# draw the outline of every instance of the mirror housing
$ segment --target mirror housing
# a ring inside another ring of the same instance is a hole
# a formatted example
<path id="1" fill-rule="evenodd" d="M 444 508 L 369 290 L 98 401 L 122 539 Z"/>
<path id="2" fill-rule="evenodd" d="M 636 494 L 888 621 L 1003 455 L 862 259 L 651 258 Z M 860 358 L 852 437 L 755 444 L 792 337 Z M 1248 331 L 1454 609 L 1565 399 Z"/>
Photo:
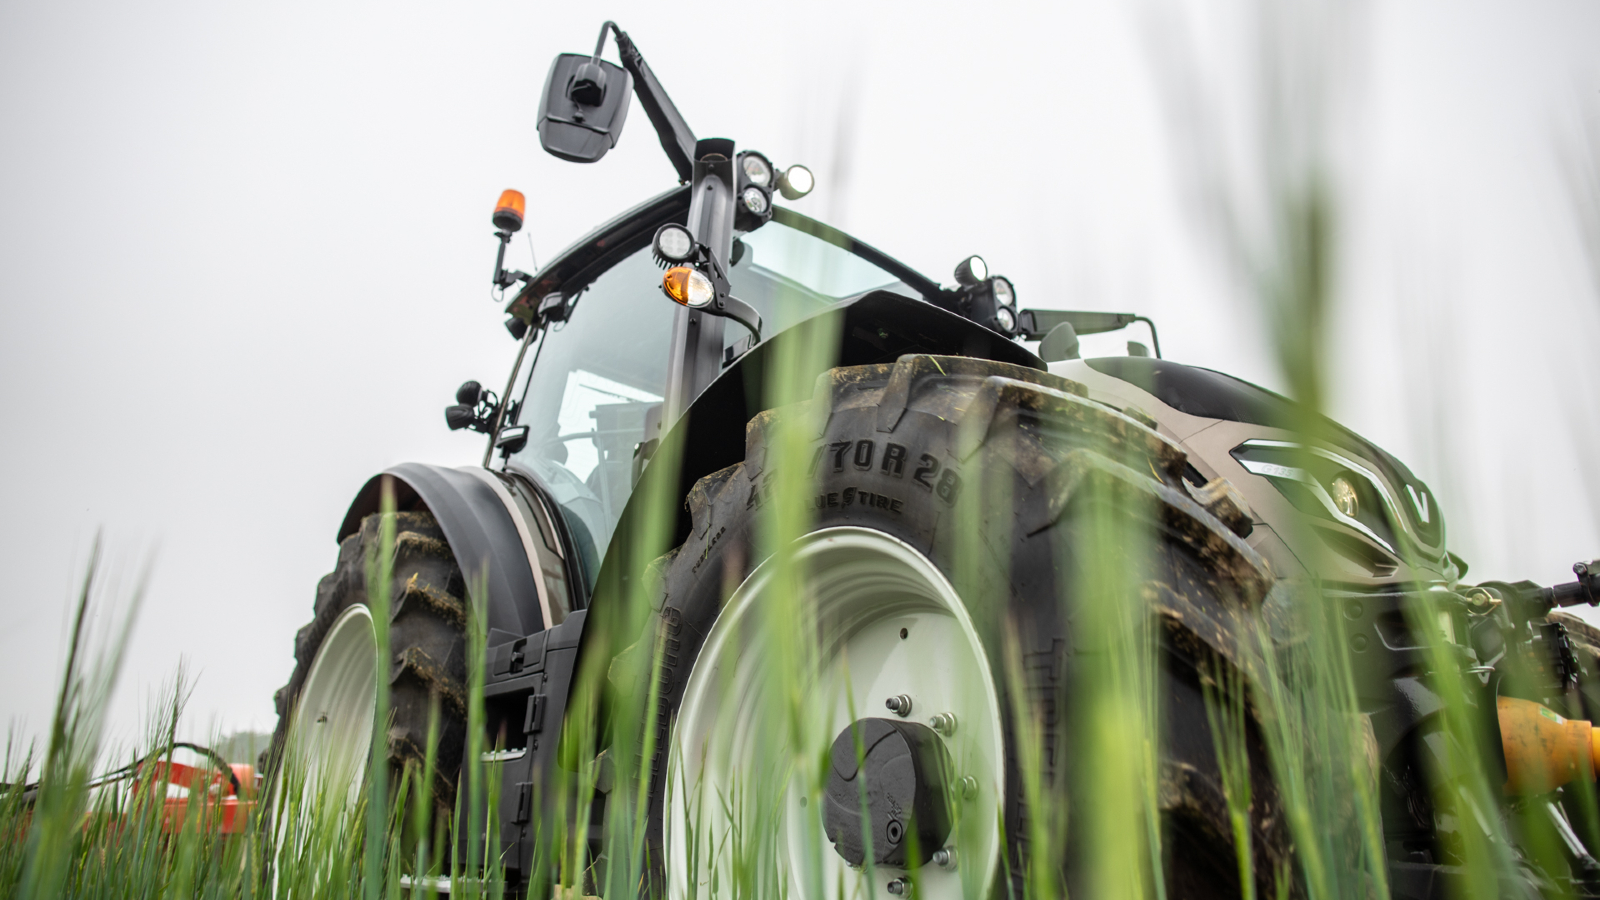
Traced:
<path id="1" fill-rule="evenodd" d="M 625 123 L 633 88 L 633 77 L 620 66 L 586 54 L 561 54 L 552 62 L 538 112 L 537 126 L 542 147 L 557 158 L 577 162 L 596 162 L 615 146 Z"/>

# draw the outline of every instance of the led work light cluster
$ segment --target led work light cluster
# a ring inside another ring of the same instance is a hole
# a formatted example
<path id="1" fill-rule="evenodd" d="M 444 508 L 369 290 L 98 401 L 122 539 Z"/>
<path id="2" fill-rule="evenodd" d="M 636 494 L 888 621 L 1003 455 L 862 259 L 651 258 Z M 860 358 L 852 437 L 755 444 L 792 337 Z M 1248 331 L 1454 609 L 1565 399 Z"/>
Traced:
<path id="1" fill-rule="evenodd" d="M 690 309 L 730 318 L 743 324 L 759 341 L 762 324 L 762 318 L 752 307 L 731 296 L 726 275 L 709 249 L 697 241 L 686 226 L 669 222 L 658 229 L 652 241 L 653 252 L 658 262 L 667 267 L 662 279 L 662 289 L 668 298 Z"/>
<path id="2" fill-rule="evenodd" d="M 736 158 L 736 191 L 738 199 L 736 206 L 735 228 L 748 233 L 772 218 L 772 196 L 774 189 L 787 200 L 796 200 L 810 193 L 814 186 L 814 177 L 808 168 L 794 164 L 780 173 L 763 154 L 753 151 L 742 151 Z"/>
<path id="3" fill-rule="evenodd" d="M 969 319 L 1009 337 L 1015 337 L 1019 330 L 1015 289 L 1010 280 L 1002 276 L 991 276 L 982 257 L 974 255 L 965 259 L 955 268 L 954 275 L 958 286 L 956 290 L 955 311 Z"/>

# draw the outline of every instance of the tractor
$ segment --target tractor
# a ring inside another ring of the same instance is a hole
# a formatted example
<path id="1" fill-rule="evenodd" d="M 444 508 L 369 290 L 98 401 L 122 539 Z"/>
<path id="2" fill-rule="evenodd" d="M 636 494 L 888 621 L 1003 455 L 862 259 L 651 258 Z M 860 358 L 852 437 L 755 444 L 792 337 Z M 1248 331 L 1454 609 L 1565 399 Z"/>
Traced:
<path id="1" fill-rule="evenodd" d="M 1456 891 L 1489 829 L 1514 861 L 1503 895 L 1600 896 L 1600 867 L 1590 853 L 1598 632 L 1556 609 L 1600 598 L 1600 564 L 1580 564 L 1570 585 L 1466 584 L 1436 497 L 1402 462 L 1351 431 L 1239 378 L 1163 359 L 1153 321 L 1135 314 L 1018 308 L 1016 286 L 972 255 L 942 284 L 850 235 L 789 208 L 814 188 L 812 173 L 726 139 L 696 137 L 626 32 L 607 21 L 594 52 L 556 57 L 537 113 L 541 146 L 560 159 L 594 164 L 616 145 L 633 98 L 642 105 L 680 182 L 598 227 L 531 274 L 505 269 L 505 248 L 527 215 L 524 196 L 507 190 L 492 213 L 514 361 L 499 393 L 469 380 L 446 411 L 447 425 L 486 435 L 482 465 L 461 468 L 405 462 L 375 476 L 357 493 L 337 531 L 338 566 L 318 584 L 312 621 L 295 636 L 295 669 L 279 694 L 273 765 L 295 751 L 327 777 L 359 782 L 369 753 L 384 753 L 397 771 L 434 753 L 440 803 L 456 804 L 472 778 L 497 793 L 484 847 L 454 850 L 480 867 L 492 860 L 511 894 L 548 896 L 556 877 L 540 860 L 552 833 L 580 834 L 583 894 L 598 890 L 610 809 L 632 810 L 645 863 L 636 892 L 685 898 L 734 881 L 713 848 L 752 821 L 770 827 L 767 883 L 807 896 L 1023 896 L 1041 864 L 1077 891 L 1094 836 L 1040 831 L 1088 754 L 1074 705 L 1108 653 L 1089 625 L 1111 608 L 1149 625 L 1163 882 L 1167 897 L 1228 897 L 1300 889 L 1288 794 L 1269 756 L 1260 682 L 1310 629 L 1336 624 L 1353 694 L 1352 743 L 1368 761 L 1389 897 L 1424 899 Z M 1454 816 L 1440 804 L 1441 753 L 1476 739 L 1497 807 Z M 741 793 L 783 778 L 785 729 L 801 718 L 831 740 L 806 784 L 746 802 Z M 1254 799 L 1231 819 L 1213 712 L 1231 693 Z M 394 536 L 387 590 L 389 657 L 378 666 L 372 559 L 391 505 Z M 1126 356 L 1081 359 L 1078 336 L 1139 328 Z M 1529 814 L 1560 839 L 1541 856 L 1516 843 Z M 784 502 L 806 514 L 777 544 L 765 518 Z M 804 624 L 779 642 L 762 629 L 778 609 Z M 389 719 L 374 725 L 378 672 L 388 673 Z M 791 655 L 806 662 L 798 686 L 777 671 Z M 1235 864 L 1242 841 L 1253 850 L 1254 873 Z M 602 57 L 610 36 L 621 64 Z"/>

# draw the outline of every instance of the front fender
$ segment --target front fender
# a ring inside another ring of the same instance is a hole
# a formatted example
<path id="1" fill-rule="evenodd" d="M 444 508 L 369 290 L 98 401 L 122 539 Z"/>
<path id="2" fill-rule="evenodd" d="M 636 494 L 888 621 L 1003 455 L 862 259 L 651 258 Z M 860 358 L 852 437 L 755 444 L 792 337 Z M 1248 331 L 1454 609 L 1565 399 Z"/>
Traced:
<path id="1" fill-rule="evenodd" d="M 542 582 L 536 578 L 530 561 L 535 559 L 528 526 L 514 510 L 514 502 L 495 474 L 479 467 L 454 468 L 418 463 L 401 463 L 370 479 L 355 497 L 338 531 L 338 541 L 358 531 L 363 517 L 379 511 L 383 480 L 391 479 L 397 511 L 427 509 L 438 522 L 465 577 L 469 590 L 482 583 L 486 594 L 481 598 L 489 630 L 520 637 L 548 627 L 539 591 Z"/>

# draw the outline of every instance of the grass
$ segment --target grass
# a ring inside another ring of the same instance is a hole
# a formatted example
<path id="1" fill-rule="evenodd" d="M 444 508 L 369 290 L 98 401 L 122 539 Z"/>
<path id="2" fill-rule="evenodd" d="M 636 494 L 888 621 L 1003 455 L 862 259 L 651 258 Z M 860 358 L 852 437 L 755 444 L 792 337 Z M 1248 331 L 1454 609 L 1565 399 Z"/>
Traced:
<path id="1" fill-rule="evenodd" d="M 484 629 L 469 626 L 468 744 L 455 810 L 434 817 L 435 741 L 421 766 L 393 773 L 385 760 L 382 727 L 353 808 L 344 791 L 287 762 L 240 835 L 219 836 L 205 792 L 190 792 L 187 828 L 165 830 L 153 786 L 137 779 L 97 788 L 92 775 L 112 759 L 102 748 L 105 705 L 117 676 L 125 629 L 94 643 L 85 625 L 100 597 L 97 547 L 80 593 L 49 740 L 42 751 L 8 738 L 0 805 L 0 895 L 21 898 L 277 898 L 433 896 L 431 877 L 447 877 L 457 897 L 498 896 L 505 889 L 496 854 L 499 786 L 484 766 Z M 1000 615 L 984 621 L 1002 649 L 992 665 L 1013 733 L 1011 772 L 1026 815 L 992 822 L 985 813 L 959 820 L 958 829 L 1015 826 L 1004 842 L 1028 846 L 1027 856 L 1005 855 L 994 887 L 984 873 L 962 871 L 965 896 L 1166 898 L 1173 865 L 1170 824 L 1177 808 L 1163 727 L 1172 698 L 1163 693 L 1176 657 L 1144 576 L 1158 551 L 1151 509 L 1090 491 L 1079 528 L 1060 531 L 1064 556 L 1083 563 L 1059 579 L 1061 612 L 1072 620 L 1076 672 L 1069 697 L 1040 698 L 1022 634 Z M 1280 583 L 1260 609 L 1241 610 L 1227 631 L 1233 641 L 1198 660 L 1204 712 L 1232 857 L 1217 864 L 1235 873 L 1241 897 L 1388 898 L 1389 887 L 1371 723 L 1362 713 L 1340 608 L 1319 583 Z M 808 339 L 788 342 L 768 373 L 769 405 L 789 408 L 768 434 L 772 492 L 760 511 L 759 550 L 776 584 L 750 643 L 769 666 L 773 729 L 749 738 L 772 765 L 717 792 L 669 767 L 668 793 L 686 810 L 688 871 L 712 876 L 687 879 L 687 897 L 775 899 L 845 891 L 827 876 L 832 849 L 814 830 L 792 835 L 780 811 L 797 798 L 821 809 L 833 737 L 811 698 L 826 663 L 810 639 L 821 627 L 793 544 L 813 526 L 807 466 L 820 423 L 802 402 L 839 336 L 815 321 Z M 1324 327 L 1337 300 L 1338 184 L 1320 149 L 1327 129 L 1324 61 L 1285 50 L 1308 47 L 1301 22 L 1263 5 L 1259 21 L 1263 93 L 1253 138 L 1264 182 L 1243 188 L 1202 163 L 1196 193 L 1244 293 L 1258 301 L 1284 379 L 1306 412 L 1297 430 L 1317 441 L 1326 389 Z M 663 893 L 647 839 L 651 764 L 661 747 L 659 667 L 669 648 L 652 626 L 658 584 L 634 577 L 595 637 L 571 696 L 561 752 L 573 774 L 534 799 L 537 853 L 530 880 L 561 898 Z M 1435 809 L 1456 821 L 1465 897 L 1494 897 L 1529 864 L 1559 856 L 1558 839 L 1536 808 L 1502 811 L 1481 719 L 1440 602 L 1424 592 L 1406 610 L 1411 631 L 1423 639 L 1422 671 L 1442 702 L 1428 767 Z M 1010 544 L 1015 481 L 997 464 L 982 468 L 942 532 L 955 560 L 949 576 L 976 617 L 1003 608 L 1010 575 L 994 565 L 991 548 Z M 624 549 L 636 572 L 666 548 L 681 497 L 667 495 L 673 478 L 642 481 L 642 517 Z M 380 659 L 386 659 L 393 518 L 387 515 L 380 548 L 370 562 Z M 181 676 L 145 743 L 169 759 L 182 710 Z M 1259 844 L 1253 823 L 1275 796 L 1293 855 Z M 667 442 L 650 465 L 673 472 L 686 449 Z M 1175 88 L 1189 124 L 1208 121 L 1197 99 Z M 388 708 L 386 672 L 379 670 L 378 720 Z M 862 900 L 878 897 L 870 861 Z M 1593 237 L 1600 214 L 1584 206 Z M 1199 133 L 1202 150 L 1221 139 Z M 925 876 L 910 871 L 913 894 Z"/>

